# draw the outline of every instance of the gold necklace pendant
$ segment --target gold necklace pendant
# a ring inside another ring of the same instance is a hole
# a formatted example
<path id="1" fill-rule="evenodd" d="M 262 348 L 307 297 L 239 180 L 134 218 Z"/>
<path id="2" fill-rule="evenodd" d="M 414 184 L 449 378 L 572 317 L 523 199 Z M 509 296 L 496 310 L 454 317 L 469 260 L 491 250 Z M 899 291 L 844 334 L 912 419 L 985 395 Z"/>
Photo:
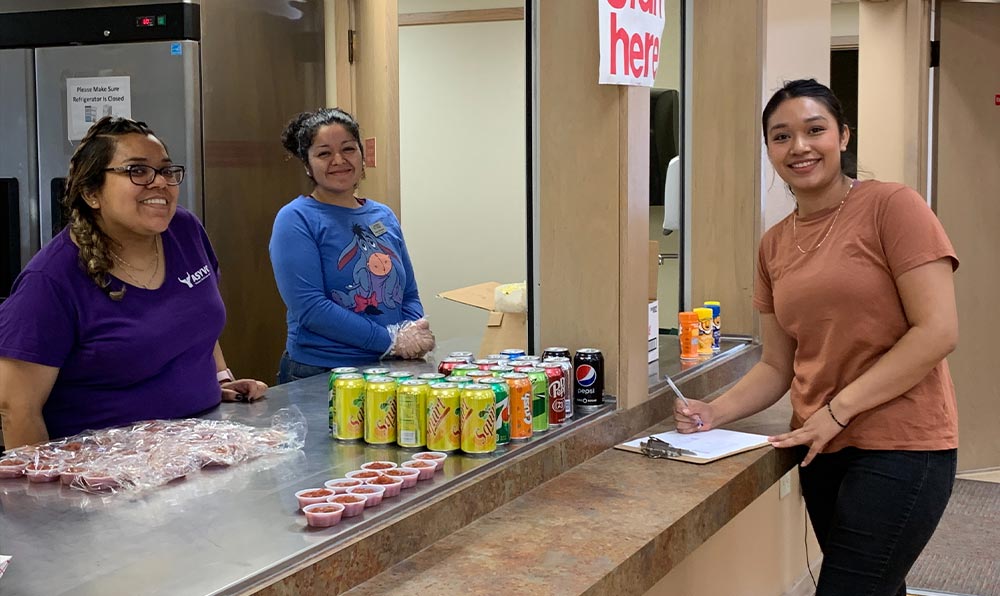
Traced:
<path id="1" fill-rule="evenodd" d="M 114 251 L 109 249 L 109 253 L 115 261 L 121 265 L 120 269 L 129 279 L 132 282 L 139 287 L 148 290 L 150 285 L 156 277 L 159 270 L 159 244 L 158 240 L 154 240 L 154 269 L 148 280 L 144 283 L 131 273 L 129 269 L 138 273 L 145 270 L 140 269 L 132 265 L 126 261 Z"/>
<path id="2" fill-rule="evenodd" d="M 848 189 L 845 194 L 840 203 L 833 219 L 828 227 L 826 232 L 816 245 L 809 249 L 803 249 L 797 239 L 797 228 L 796 224 L 797 218 L 797 210 L 793 217 L 793 240 L 798 251 L 802 254 L 807 254 L 818 250 L 829 236 L 839 217 L 839 215 L 846 201 L 854 187 L 856 180 L 851 180 Z"/>

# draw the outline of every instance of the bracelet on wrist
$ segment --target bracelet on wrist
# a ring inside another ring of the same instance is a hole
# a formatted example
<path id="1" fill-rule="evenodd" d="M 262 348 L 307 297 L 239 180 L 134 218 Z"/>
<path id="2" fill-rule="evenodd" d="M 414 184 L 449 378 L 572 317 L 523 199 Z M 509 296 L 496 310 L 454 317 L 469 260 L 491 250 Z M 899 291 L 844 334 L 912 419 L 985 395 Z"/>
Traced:
<path id="1" fill-rule="evenodd" d="M 222 382 L 223 383 L 236 381 L 235 378 L 230 369 L 228 368 L 217 372 L 217 380 L 221 386 Z"/>
<path id="2" fill-rule="evenodd" d="M 830 416 L 837 425 L 843 429 L 847 429 L 847 424 L 841 423 L 838 419 L 834 414 L 831 406 L 829 401 L 826 405 L 826 409 L 827 409 Z"/>

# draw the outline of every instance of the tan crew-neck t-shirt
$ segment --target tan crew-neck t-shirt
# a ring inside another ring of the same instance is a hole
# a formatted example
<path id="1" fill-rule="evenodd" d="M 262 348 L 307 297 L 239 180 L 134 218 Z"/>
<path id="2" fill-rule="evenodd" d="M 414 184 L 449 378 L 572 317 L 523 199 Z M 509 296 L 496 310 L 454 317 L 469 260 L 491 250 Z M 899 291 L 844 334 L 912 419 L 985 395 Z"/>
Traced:
<path id="1" fill-rule="evenodd" d="M 796 342 L 791 398 L 793 406 L 792 428 L 796 428 L 874 364 L 910 329 L 894 279 L 904 272 L 942 258 L 951 258 L 953 268 L 959 267 L 956 254 L 938 219 L 918 193 L 900 184 L 866 181 L 856 183 L 837 217 L 837 206 L 797 220 L 793 239 L 793 213 L 768 230 L 761 240 L 753 304 L 761 313 L 774 313 L 782 329 Z M 849 446 L 875 450 L 940 450 L 958 447 L 957 409 L 954 389 L 946 361 L 942 360 L 923 380 L 902 395 L 856 416 L 823 450 L 830 453 Z"/>

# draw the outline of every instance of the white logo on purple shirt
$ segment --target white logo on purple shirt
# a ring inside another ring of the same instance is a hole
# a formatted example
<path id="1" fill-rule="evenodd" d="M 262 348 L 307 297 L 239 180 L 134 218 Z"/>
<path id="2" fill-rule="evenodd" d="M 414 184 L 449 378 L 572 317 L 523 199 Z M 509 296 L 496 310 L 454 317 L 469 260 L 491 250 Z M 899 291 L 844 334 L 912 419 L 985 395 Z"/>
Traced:
<path id="1" fill-rule="evenodd" d="M 181 283 L 185 284 L 188 288 L 192 288 L 196 285 L 208 279 L 211 274 L 210 268 L 206 265 L 194 272 L 195 273 L 188 272 L 186 276 L 177 278 Z"/>

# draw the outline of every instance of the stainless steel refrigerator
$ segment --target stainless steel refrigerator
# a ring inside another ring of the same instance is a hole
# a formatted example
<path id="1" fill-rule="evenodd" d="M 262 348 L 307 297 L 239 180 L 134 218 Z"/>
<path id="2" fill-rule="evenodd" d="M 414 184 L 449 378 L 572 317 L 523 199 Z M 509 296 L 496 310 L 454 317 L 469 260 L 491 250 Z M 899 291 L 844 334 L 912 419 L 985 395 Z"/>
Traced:
<path id="1" fill-rule="evenodd" d="M 31 257 L 64 225 L 60 200 L 71 153 L 89 126 L 103 115 L 122 115 L 146 122 L 166 144 L 174 161 L 186 165 L 188 169 L 179 202 L 202 218 L 220 258 L 223 297 L 227 305 L 228 323 L 222 339 L 228 362 L 237 374 L 271 380 L 284 343 L 284 310 L 270 273 L 267 244 L 274 215 L 283 203 L 303 189 L 302 169 L 284 158 L 278 139 L 285 122 L 296 112 L 321 106 L 325 95 L 322 0 L 170 0 L 0 0 L 0 234 L 0 301 L 7 296 L 14 278 Z"/>

